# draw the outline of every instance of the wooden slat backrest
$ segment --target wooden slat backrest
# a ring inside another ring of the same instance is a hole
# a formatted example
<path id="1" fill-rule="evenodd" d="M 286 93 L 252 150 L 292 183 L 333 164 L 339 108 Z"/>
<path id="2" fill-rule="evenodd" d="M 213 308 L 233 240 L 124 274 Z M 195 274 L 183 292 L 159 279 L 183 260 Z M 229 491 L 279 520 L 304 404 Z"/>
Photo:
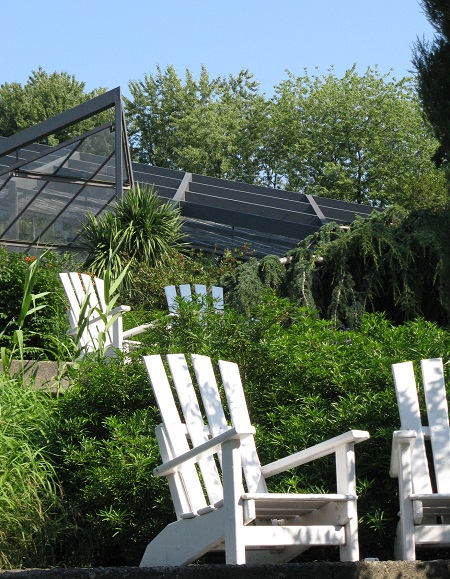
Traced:
<path id="1" fill-rule="evenodd" d="M 107 305 L 105 299 L 104 280 L 100 278 L 95 277 L 93 281 L 92 295 L 96 304 L 95 309 L 93 312 L 93 317 L 99 317 L 99 309 L 104 315 L 107 310 Z M 96 325 L 98 331 L 105 332 L 103 346 L 108 347 L 113 344 L 112 334 L 113 332 L 112 327 L 109 327 L 107 332 L 104 331 L 106 327 L 104 322 L 100 321 Z M 121 325 L 122 323 L 121 317 L 114 323 Z"/>
<path id="2" fill-rule="evenodd" d="M 169 285 L 164 288 L 170 314 L 176 314 L 178 310 L 177 297 L 177 289 L 175 285 Z M 223 288 L 218 286 L 211 286 L 211 294 L 214 308 L 218 311 L 223 311 L 224 309 Z M 206 285 L 202 284 L 194 284 L 194 289 L 195 295 L 201 298 L 202 309 L 206 309 L 207 305 L 207 294 L 208 294 Z M 192 301 L 192 292 L 190 284 L 181 284 L 179 287 L 179 296 L 186 301 Z"/>
<path id="3" fill-rule="evenodd" d="M 104 280 L 100 278 L 95 277 L 94 279 L 94 283 L 96 292 L 100 307 L 102 312 L 106 312 L 106 308 L 107 308 L 106 304 L 105 299 Z"/>
<path id="4" fill-rule="evenodd" d="M 161 415 L 163 421 L 165 438 L 168 452 L 174 457 L 180 456 L 189 450 L 185 426 L 181 421 L 161 357 L 157 355 L 144 356 L 144 360 L 150 380 Z M 187 464 L 181 468 L 175 476 L 178 484 L 171 484 L 169 479 L 169 485 L 172 493 L 177 492 L 183 489 L 184 496 L 180 503 L 188 506 L 189 510 L 194 513 L 207 506 L 195 465 Z M 182 513 L 178 512 L 176 517 L 180 517 Z"/>
<path id="5" fill-rule="evenodd" d="M 436 480 L 437 490 L 440 493 L 450 493 L 450 444 L 449 429 L 448 406 L 445 385 L 442 359 L 436 358 L 421 361 L 423 380 L 427 410 Z"/>
<path id="6" fill-rule="evenodd" d="M 413 479 L 413 492 L 421 494 L 431 494 L 432 490 L 427 459 L 418 398 L 413 366 L 412 362 L 404 362 L 392 365 L 392 369 L 394 380 L 402 430 L 414 430 L 417 434 L 412 451 Z"/>
<path id="7" fill-rule="evenodd" d="M 85 292 L 78 273 L 76 272 L 72 272 L 68 273 L 60 273 L 60 278 L 69 300 L 70 307 L 69 314 L 69 322 L 71 326 L 71 329 L 76 329 L 79 323 L 81 310 L 85 297 Z M 92 349 L 92 340 L 87 328 L 86 327 L 80 336 L 80 346 L 83 350 L 88 351 Z"/>
<path id="8" fill-rule="evenodd" d="M 190 284 L 182 284 L 179 286 L 180 292 L 180 297 L 187 301 L 192 301 L 191 288 Z"/>
<path id="9" fill-rule="evenodd" d="M 210 357 L 198 355 L 192 355 L 192 360 L 208 421 L 212 435 L 215 436 L 229 428 L 224 412 L 223 406 Z M 234 427 L 246 429 L 251 426 L 248 411 L 237 365 L 229 362 L 218 361 L 232 423 Z M 242 463 L 245 478 L 249 492 L 267 492 L 267 488 L 261 473 L 261 469 L 253 437 L 249 437 L 241 441 Z"/>
<path id="10" fill-rule="evenodd" d="M 229 410 L 233 426 L 237 428 L 245 430 L 251 427 L 250 419 L 242 384 L 238 367 L 235 363 L 219 360 L 219 367 L 224 387 Z M 262 475 L 260 462 L 257 453 L 253 435 L 243 440 L 241 444 L 242 460 L 242 464 L 247 487 L 249 492 L 267 492 L 267 488 L 264 477 Z"/>
<path id="11" fill-rule="evenodd" d="M 174 314 L 177 312 L 178 306 L 176 302 L 177 293 L 176 292 L 176 288 L 173 284 L 169 286 L 165 286 L 164 291 L 165 289 L 166 298 L 169 310 L 169 313 Z"/>
<path id="12" fill-rule="evenodd" d="M 69 316 L 69 321 L 72 329 L 77 328 L 80 322 L 80 313 L 86 298 L 88 301 L 88 306 L 85 311 L 90 320 L 100 317 L 98 313 L 107 311 L 104 296 L 104 280 L 97 278 L 93 279 L 87 274 L 80 274 L 76 272 L 69 273 L 61 273 L 60 277 L 69 300 L 70 307 Z M 86 327 L 80 336 L 80 346 L 85 352 L 97 350 L 98 342 L 99 332 L 105 332 L 105 324 L 100 318 L 96 323 Z M 104 343 L 103 345 L 106 349 L 112 342 L 110 332 L 107 332 L 104 337 Z"/>
<path id="13" fill-rule="evenodd" d="M 89 318 L 92 320 L 100 317 L 99 316 L 99 312 L 104 312 L 106 308 L 102 308 L 102 304 L 96 289 L 96 280 L 94 280 L 87 274 L 81 274 L 81 279 L 84 286 L 85 295 L 88 295 L 90 314 Z M 92 343 L 92 349 L 97 351 L 100 332 L 105 333 L 103 340 L 104 339 L 103 347 L 107 347 L 111 345 L 111 339 L 108 332 L 105 332 L 105 324 L 103 320 L 99 319 L 94 323 L 90 325 L 88 330 Z M 104 292 L 102 279 L 100 282 L 102 292 Z M 104 302 L 103 295 L 102 298 Z"/>
<path id="14" fill-rule="evenodd" d="M 207 294 L 207 290 L 206 285 L 202 284 L 194 284 L 194 288 L 195 294 L 201 298 L 201 302 L 200 302 L 202 310 L 206 310 L 207 305 L 206 298 Z"/>
<path id="15" fill-rule="evenodd" d="M 205 425 L 191 377 L 186 361 L 185 356 L 181 354 L 172 354 L 167 356 L 169 367 L 171 372 L 186 425 L 193 447 L 199 446 L 210 438 L 211 432 Z M 199 461 L 199 465 L 203 481 L 208 497 L 210 504 L 214 504 L 223 499 L 223 489 L 213 456 L 209 456 Z"/>
<path id="16" fill-rule="evenodd" d="M 214 306 L 217 310 L 221 311 L 225 310 L 224 309 L 223 288 L 218 286 L 212 286 L 211 290 Z"/>

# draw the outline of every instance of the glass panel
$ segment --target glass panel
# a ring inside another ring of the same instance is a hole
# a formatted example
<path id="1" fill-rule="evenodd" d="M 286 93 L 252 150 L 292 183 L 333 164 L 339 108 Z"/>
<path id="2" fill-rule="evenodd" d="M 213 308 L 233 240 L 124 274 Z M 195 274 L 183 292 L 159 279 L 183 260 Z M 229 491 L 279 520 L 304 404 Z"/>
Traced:
<path id="1" fill-rule="evenodd" d="M 3 240 L 29 242 L 36 240 L 41 243 L 54 243 L 63 244 L 71 242 L 77 236 L 83 216 L 89 211 L 96 214 L 102 211 L 105 207 L 115 196 L 115 188 L 81 184 L 48 182 L 38 179 L 15 177 L 7 183 L 0 192 L 0 224 Z"/>
<path id="2" fill-rule="evenodd" d="M 115 177 L 114 149 L 115 143 L 114 132 L 108 127 L 96 133 L 85 137 L 80 137 L 80 140 L 69 145 L 58 149 L 29 163 L 22 165 L 19 171 L 26 173 L 38 173 L 42 175 L 61 177 L 72 179 L 90 180 L 114 183 Z"/>

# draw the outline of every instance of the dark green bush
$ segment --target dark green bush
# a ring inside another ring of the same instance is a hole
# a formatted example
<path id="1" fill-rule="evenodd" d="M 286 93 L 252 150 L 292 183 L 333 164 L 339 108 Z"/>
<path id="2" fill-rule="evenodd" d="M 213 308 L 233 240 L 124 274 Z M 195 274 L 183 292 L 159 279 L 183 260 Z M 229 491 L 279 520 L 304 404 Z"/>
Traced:
<path id="1" fill-rule="evenodd" d="M 285 269 L 269 255 L 259 262 L 251 260 L 224 276 L 221 281 L 226 290 L 228 302 L 246 313 L 256 303 L 263 288 L 273 287 L 278 295 L 317 312 L 323 318 L 332 320 L 337 327 L 357 327 L 364 312 L 384 312 L 390 320 L 399 324 L 421 317 L 444 326 L 450 325 L 450 266 L 447 257 L 450 246 L 450 209 L 414 211 L 408 214 L 392 207 L 383 213 L 374 212 L 368 219 L 356 219 L 347 229 L 331 222 L 299 243 L 297 247 L 289 252 Z"/>
<path id="2" fill-rule="evenodd" d="M 163 525 L 171 520 L 171 502 L 165 488 L 165 482 L 153 476 L 152 470 L 161 462 L 153 430 L 159 421 L 142 361 L 137 358 L 130 364 L 123 364 L 122 359 L 103 362 L 84 360 L 78 369 L 72 372 L 72 387 L 60 401 L 58 413 L 60 422 L 55 437 L 56 468 L 63 485 L 65 497 L 77 512 L 78 532 L 65 547 L 78 565 L 136 565 L 139 561 L 145 544 Z"/>
<path id="3" fill-rule="evenodd" d="M 199 304 L 181 303 L 179 316 L 171 319 L 171 329 L 167 332 L 167 321 L 162 318 L 143 337 L 142 351 L 134 353 L 131 364 L 111 363 L 83 363 L 73 377 L 74 386 L 61 403 L 58 457 L 62 458 L 58 468 L 66 497 L 80 512 L 80 536 L 72 544 L 83 550 L 84 564 L 137 564 L 148 541 L 174 517 L 169 492 L 165 482 L 153 477 L 152 470 L 160 461 L 153 430 L 160 419 L 141 360 L 140 353 L 194 352 L 237 362 L 240 367 L 252 421 L 257 428 L 257 443 L 263 464 L 350 429 L 368 429 L 372 438 L 356 447 L 359 503 L 361 557 L 374 556 L 384 559 L 393 558 L 393 540 L 398 511 L 397 480 L 388 478 L 392 432 L 400 426 L 390 366 L 393 362 L 439 356 L 449 360 L 450 338 L 447 332 L 421 318 L 396 327 L 381 314 L 364 315 L 358 330 L 340 331 L 329 321 L 320 320 L 309 312 L 269 293 L 254 311 L 255 317 L 250 319 L 228 307 L 222 316 L 212 312 L 200 315 Z M 335 475 L 332 459 L 324 459 L 269 480 L 271 490 L 295 491 L 300 490 L 333 491 Z M 307 551 L 304 557 L 337 558 L 337 549 L 326 552 Z M 87 554 L 85 532 L 92 539 Z"/>

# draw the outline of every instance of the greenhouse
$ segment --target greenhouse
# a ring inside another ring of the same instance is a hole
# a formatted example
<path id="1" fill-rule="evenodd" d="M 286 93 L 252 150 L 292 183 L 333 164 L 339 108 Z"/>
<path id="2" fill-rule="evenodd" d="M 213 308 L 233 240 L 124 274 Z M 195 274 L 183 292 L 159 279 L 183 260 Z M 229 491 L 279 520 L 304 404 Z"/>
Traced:
<path id="1" fill-rule="evenodd" d="M 84 252 L 80 237 L 80 225 L 88 212 L 99 215 L 136 183 L 153 185 L 163 201 L 171 201 L 180 207 L 188 240 L 196 249 L 221 254 L 226 250 L 245 247 L 256 257 L 272 254 L 282 256 L 304 238 L 315 232 L 325 223 L 334 222 L 346 227 L 358 216 L 367 217 L 373 207 L 310 195 L 198 175 L 186 172 L 135 163 L 131 161 L 121 90 L 116 88 L 12 136 L 0 139 L 0 242 L 13 251 L 28 251 L 50 246 L 59 251 Z M 64 134 L 69 127 L 80 132 L 53 146 L 39 144 L 52 135 Z M 98 127 L 82 131 L 85 119 L 98 119 Z"/>

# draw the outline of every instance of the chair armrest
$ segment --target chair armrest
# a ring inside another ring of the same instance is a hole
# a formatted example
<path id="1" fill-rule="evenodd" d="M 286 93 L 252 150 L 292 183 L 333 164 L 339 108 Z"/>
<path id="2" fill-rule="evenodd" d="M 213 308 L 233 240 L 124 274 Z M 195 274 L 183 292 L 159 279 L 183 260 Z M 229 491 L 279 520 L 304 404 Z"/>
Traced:
<path id="1" fill-rule="evenodd" d="M 131 310 L 130 306 L 122 305 L 114 308 L 108 313 L 107 318 L 121 313 L 126 312 Z M 86 326 L 88 328 L 92 325 L 103 321 L 104 317 L 100 316 L 97 316 L 88 320 Z M 67 335 L 75 336 L 78 332 L 79 328 L 77 323 L 77 326 L 68 330 Z"/>
<path id="2" fill-rule="evenodd" d="M 153 474 L 156 476 L 166 476 L 175 473 L 183 466 L 189 463 L 193 463 L 197 462 L 202 458 L 210 455 L 220 450 L 221 446 L 228 441 L 235 439 L 242 439 L 255 434 L 255 429 L 252 427 L 245 431 L 237 431 L 234 426 L 228 430 L 216 436 L 183 454 L 170 460 L 154 469 Z"/>
<path id="3" fill-rule="evenodd" d="M 131 336 L 135 336 L 136 335 L 144 332 L 149 328 L 155 325 L 153 324 L 155 323 L 147 323 L 138 326 L 134 328 L 127 330 L 123 332 L 123 338 L 126 339 Z"/>
<path id="4" fill-rule="evenodd" d="M 269 477 L 309 462 L 321 457 L 334 453 L 343 445 L 353 444 L 361 442 L 370 438 L 369 433 L 365 431 L 351 430 L 351 431 L 335 437 L 289 456 L 270 463 L 262 467 L 262 473 L 265 478 Z"/>
<path id="5" fill-rule="evenodd" d="M 417 437 L 417 432 L 413 430 L 401 430 L 399 431 L 394 431 L 393 435 L 391 455 L 390 470 L 390 476 L 393 478 L 398 478 L 399 474 L 399 467 L 398 454 L 402 445 L 411 446 L 414 442 Z"/>

